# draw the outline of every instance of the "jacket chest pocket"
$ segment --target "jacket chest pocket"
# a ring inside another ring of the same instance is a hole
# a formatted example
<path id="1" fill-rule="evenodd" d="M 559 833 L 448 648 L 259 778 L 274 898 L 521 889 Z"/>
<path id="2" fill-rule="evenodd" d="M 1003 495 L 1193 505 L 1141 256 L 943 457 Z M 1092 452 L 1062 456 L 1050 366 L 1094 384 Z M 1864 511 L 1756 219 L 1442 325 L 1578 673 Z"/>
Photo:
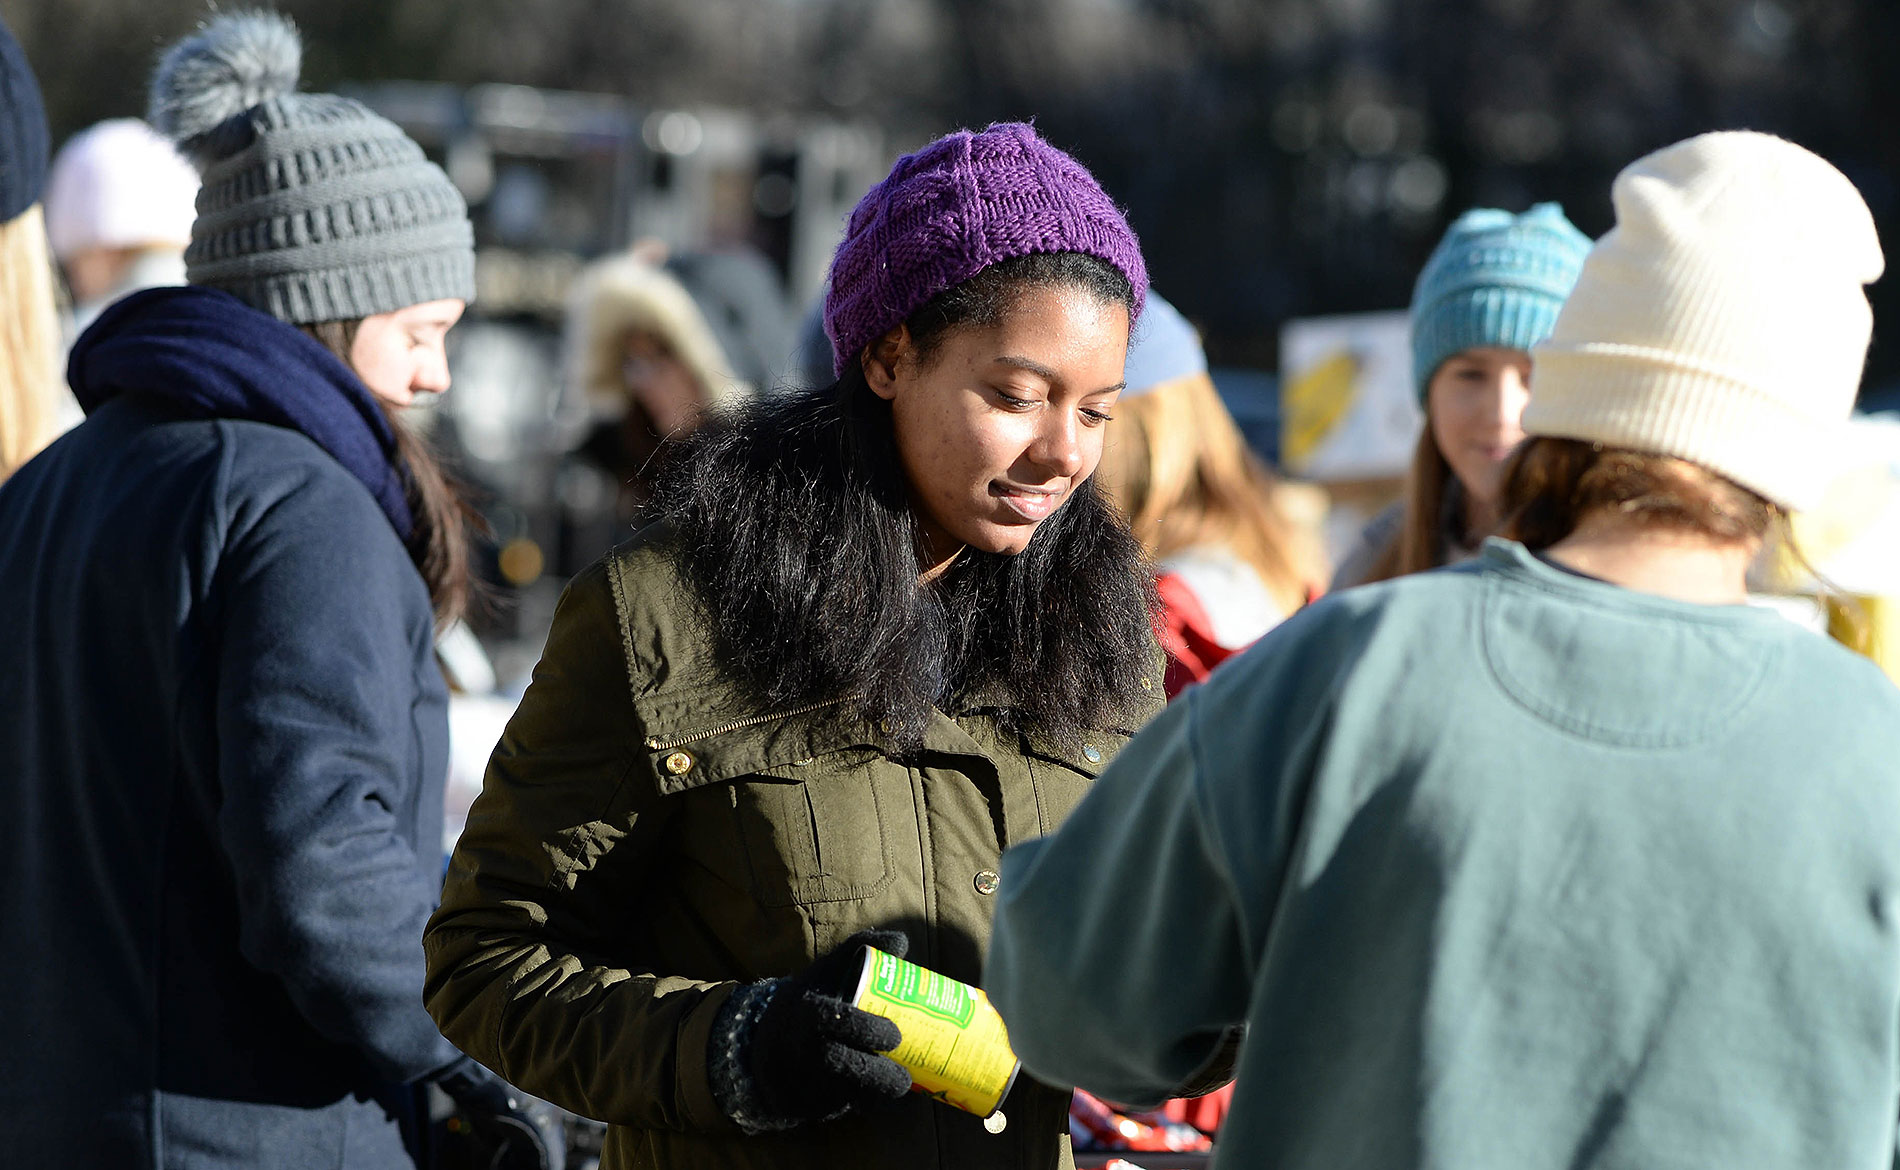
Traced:
<path id="1" fill-rule="evenodd" d="M 754 896 L 761 905 L 776 907 L 858 900 L 876 895 L 890 882 L 893 868 L 886 828 L 890 815 L 873 777 L 874 762 L 851 767 L 789 766 L 779 775 L 753 775 L 731 784 L 733 805 Z"/>

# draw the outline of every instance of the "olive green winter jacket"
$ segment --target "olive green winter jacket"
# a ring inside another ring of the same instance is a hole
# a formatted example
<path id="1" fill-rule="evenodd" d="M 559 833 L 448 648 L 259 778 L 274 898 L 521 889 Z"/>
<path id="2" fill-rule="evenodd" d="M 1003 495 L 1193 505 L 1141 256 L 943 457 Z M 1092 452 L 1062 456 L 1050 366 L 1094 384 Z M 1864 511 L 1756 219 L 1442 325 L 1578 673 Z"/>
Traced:
<path id="1" fill-rule="evenodd" d="M 899 928 L 910 937 L 910 959 L 969 983 L 979 983 L 1003 849 L 1056 828 L 1130 730 L 1104 731 L 1068 755 L 999 731 L 982 711 L 933 714 L 922 755 L 900 762 L 880 744 L 881 735 L 837 708 L 761 712 L 741 701 L 711 656 L 711 640 L 664 547 L 638 537 L 574 579 L 559 607 L 542 663 L 496 751 L 450 868 L 442 905 L 427 929 L 427 1006 L 450 1040 L 525 1090 L 611 1125 L 604 1170 L 772 1167 L 1068 1168 L 1067 1095 L 1022 1077 L 1002 1107 L 1007 1127 L 992 1135 L 977 1118 L 916 1094 L 891 1107 L 779 1134 L 746 1136 L 720 1113 L 708 1082 L 707 1047 L 715 1013 L 737 983 L 796 972 L 861 928 Z"/>

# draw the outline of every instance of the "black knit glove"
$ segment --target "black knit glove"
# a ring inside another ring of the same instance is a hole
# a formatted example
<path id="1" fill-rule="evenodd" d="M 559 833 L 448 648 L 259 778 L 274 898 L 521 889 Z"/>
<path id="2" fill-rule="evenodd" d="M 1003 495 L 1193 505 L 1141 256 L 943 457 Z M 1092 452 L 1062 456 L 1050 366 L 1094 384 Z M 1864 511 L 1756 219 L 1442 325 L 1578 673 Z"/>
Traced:
<path id="1" fill-rule="evenodd" d="M 902 1099 L 911 1087 L 910 1073 L 885 1055 L 902 1041 L 897 1024 L 849 1005 L 866 945 L 902 958 L 909 946 L 905 935 L 890 930 L 859 932 L 796 975 L 741 987 L 728 1001 L 714 1030 L 711 1074 L 721 1106 L 743 1128 L 753 1132 L 785 1129 Z"/>

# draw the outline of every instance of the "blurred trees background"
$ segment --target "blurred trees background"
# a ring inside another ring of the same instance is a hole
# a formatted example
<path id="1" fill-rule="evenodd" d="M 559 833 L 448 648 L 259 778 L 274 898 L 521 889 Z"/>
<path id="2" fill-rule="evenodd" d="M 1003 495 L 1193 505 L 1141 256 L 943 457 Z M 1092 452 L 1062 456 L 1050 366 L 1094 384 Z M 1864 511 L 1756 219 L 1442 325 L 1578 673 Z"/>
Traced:
<path id="1" fill-rule="evenodd" d="M 1203 326 L 1217 362 L 1272 366 L 1279 322 L 1286 316 L 1404 306 L 1416 268 L 1452 214 L 1475 203 L 1517 208 L 1554 198 L 1592 235 L 1609 227 L 1608 183 L 1619 167 L 1650 149 L 1703 130 L 1743 126 L 1780 133 L 1823 153 L 1857 181 L 1893 246 L 1900 164 L 1900 6 L 1885 0 L 465 0 L 282 0 L 306 34 L 305 87 L 384 79 L 503 82 L 619 94 L 652 104 L 706 104 L 870 118 L 903 145 L 956 125 L 1033 116 L 1046 136 L 1081 156 L 1130 211 L 1158 286 Z M 57 139 L 101 117 L 138 112 L 154 54 L 205 14 L 205 0 L 0 0 L 40 74 Z M 1877 334 L 1869 383 L 1900 380 L 1900 345 Z M 1878 322 L 1900 321 L 1900 276 L 1874 288 Z"/>

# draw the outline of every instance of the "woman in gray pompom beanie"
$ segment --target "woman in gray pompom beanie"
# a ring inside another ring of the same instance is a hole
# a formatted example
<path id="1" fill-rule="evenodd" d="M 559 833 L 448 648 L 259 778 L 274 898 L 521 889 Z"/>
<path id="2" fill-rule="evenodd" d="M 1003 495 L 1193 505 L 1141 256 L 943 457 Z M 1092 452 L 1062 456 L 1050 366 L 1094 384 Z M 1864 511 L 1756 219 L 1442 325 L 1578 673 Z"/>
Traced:
<path id="1" fill-rule="evenodd" d="M 528 1134 L 504 1087 L 445 1041 L 423 1009 L 422 928 L 439 892 L 448 701 L 433 634 L 462 607 L 468 588 L 464 506 L 397 412 L 417 395 L 448 390 L 444 337 L 473 295 L 472 237 L 461 196 L 398 128 L 345 97 L 294 92 L 301 49 L 291 24 L 272 14 L 221 15 L 165 54 L 153 84 L 152 118 L 202 169 L 185 287 L 141 290 L 108 306 L 74 344 L 68 378 L 89 417 L 0 487 L 0 689 L 10 731 L 0 737 L 0 798 L 13 810 L 0 829 L 17 911 L 0 917 L 0 948 L 21 959 L 1 967 L 0 1146 L 9 1165 L 394 1170 L 411 1167 L 429 1082 L 451 1093 L 478 1132 Z"/>
<path id="2" fill-rule="evenodd" d="M 411 542 L 441 619 L 459 616 L 471 586 L 465 526 L 471 511 L 451 488 L 434 456 L 404 423 L 397 410 L 449 387 L 444 338 L 475 294 L 473 237 L 464 198 L 445 175 L 399 127 L 350 98 L 297 91 L 302 48 L 295 26 L 275 12 L 238 12 L 219 17 L 165 51 L 152 78 L 148 119 L 200 168 L 202 180 L 186 263 L 188 284 L 219 290 L 313 335 L 354 370 L 383 407 L 400 449 L 417 530 Z"/>

